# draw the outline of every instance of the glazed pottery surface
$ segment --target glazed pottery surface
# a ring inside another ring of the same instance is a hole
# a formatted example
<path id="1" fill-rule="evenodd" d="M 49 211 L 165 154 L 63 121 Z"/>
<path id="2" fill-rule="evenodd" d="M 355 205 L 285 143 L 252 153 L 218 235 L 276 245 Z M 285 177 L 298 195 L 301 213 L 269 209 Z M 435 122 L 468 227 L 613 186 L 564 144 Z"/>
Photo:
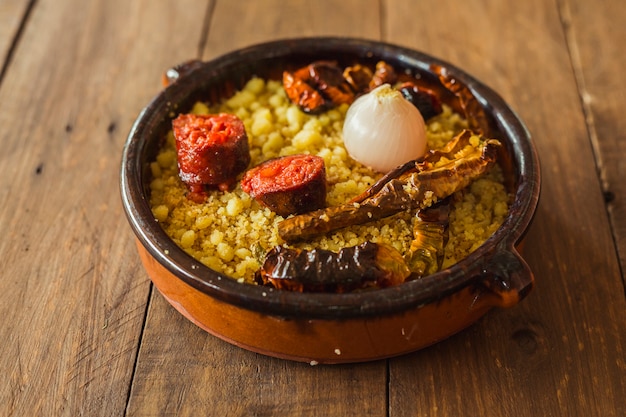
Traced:
<path id="1" fill-rule="evenodd" d="M 414 50 L 379 42 L 344 38 L 303 38 L 270 42 L 235 51 L 210 61 L 194 64 L 192 69 L 162 91 L 139 115 L 125 145 L 121 170 L 121 187 L 124 209 L 136 237 L 139 254 L 151 280 L 167 300 L 187 318 L 210 333 L 241 347 L 275 357 L 314 363 L 336 363 L 367 361 L 408 353 L 437 342 L 472 324 L 493 307 L 512 307 L 525 297 L 533 287 L 533 275 L 517 248 L 534 215 L 540 192 L 540 171 L 538 158 L 529 133 L 523 123 L 497 93 L 455 66 Z M 249 284 L 242 284 L 207 267 L 188 255 L 168 237 L 153 216 L 149 204 L 150 163 L 155 157 L 162 139 L 171 126 L 171 118 L 189 110 L 197 100 L 215 102 L 231 95 L 253 76 L 280 79 L 283 70 L 301 67 L 317 60 L 331 60 L 345 66 L 359 63 L 371 65 L 382 59 L 398 70 L 409 72 L 429 82 L 436 89 L 444 90 L 432 68 L 443 68 L 451 76 L 468 87 L 488 115 L 492 135 L 504 144 L 499 160 L 505 174 L 507 187 L 514 197 L 509 214 L 499 229 L 477 250 L 458 264 L 430 276 L 385 289 L 342 294 L 288 292 Z"/>

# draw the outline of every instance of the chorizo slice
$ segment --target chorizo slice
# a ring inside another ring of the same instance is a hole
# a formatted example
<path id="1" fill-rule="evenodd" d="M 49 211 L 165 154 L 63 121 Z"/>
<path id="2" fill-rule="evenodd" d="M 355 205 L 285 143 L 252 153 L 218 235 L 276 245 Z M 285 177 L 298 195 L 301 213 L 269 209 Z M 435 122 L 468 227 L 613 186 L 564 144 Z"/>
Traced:
<path id="1" fill-rule="evenodd" d="M 260 204 L 269 208 L 281 216 L 285 217 L 291 214 L 299 214 L 325 207 L 326 193 L 326 172 L 323 158 L 312 155 L 290 155 L 269 160 L 247 171 L 241 181 L 242 189 L 256 199 Z"/>
<path id="2" fill-rule="evenodd" d="M 236 183 L 236 177 L 247 169 L 251 159 L 247 134 L 243 122 L 235 115 L 222 113 L 210 115 L 181 114 L 172 122 L 176 145 L 180 178 L 189 188 L 192 193 L 202 193 L 205 186 L 216 186 L 221 189 L 227 189 Z"/>

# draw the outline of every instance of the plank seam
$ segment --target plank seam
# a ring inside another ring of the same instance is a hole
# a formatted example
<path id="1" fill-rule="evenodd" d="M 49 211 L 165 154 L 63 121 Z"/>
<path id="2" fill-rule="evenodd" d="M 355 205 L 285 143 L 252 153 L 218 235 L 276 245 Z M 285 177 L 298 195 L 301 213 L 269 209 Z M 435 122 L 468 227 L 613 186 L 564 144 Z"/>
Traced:
<path id="1" fill-rule="evenodd" d="M 585 83 L 582 62 L 574 31 L 572 27 L 572 18 L 568 0 L 557 0 L 558 11 L 565 38 L 566 45 L 578 92 L 585 121 L 586 126 L 594 154 L 598 174 L 600 178 L 603 191 L 606 191 L 608 187 L 603 170 L 603 163 L 598 141 L 597 132 L 595 128 L 595 122 L 590 102 L 591 102 L 590 95 Z"/>
<path id="2" fill-rule="evenodd" d="M 10 46 L 4 58 L 4 62 L 0 70 L 0 86 L 11 62 L 24 31 L 26 26 L 26 24 L 29 20 L 32 11 L 34 7 L 38 0 L 30 0 L 25 10 L 23 15 L 19 26 L 14 36 Z"/>
<path id="3" fill-rule="evenodd" d="M 387 39 L 387 26 L 386 22 L 387 12 L 386 4 L 385 0 L 379 0 L 379 14 L 380 28 L 379 26 L 380 33 L 380 37 L 383 41 Z"/>
<path id="4" fill-rule="evenodd" d="M 597 174 L 599 178 L 607 212 L 608 221 L 611 226 L 611 234 L 616 254 L 619 260 L 624 259 L 621 255 L 617 237 L 615 233 L 615 226 L 609 205 L 614 197 L 606 177 L 595 121 L 591 104 L 591 95 L 586 87 L 583 67 L 579 49 L 576 40 L 575 32 L 572 26 L 572 17 L 570 7 L 569 0 L 557 0 L 557 7 L 561 24 L 563 31 L 570 61 L 578 91 L 586 127 L 592 148 L 596 165 Z M 625 278 L 622 262 L 618 262 L 618 266 L 622 281 L 625 296 L 626 294 L 626 276 Z"/>
<path id="5" fill-rule="evenodd" d="M 152 296 L 154 289 L 154 284 L 150 281 L 149 289 L 145 305 L 145 307 L 141 329 L 138 339 L 135 356 L 134 362 L 133 363 L 131 375 L 126 397 L 126 403 L 125 407 L 124 416 L 128 416 L 131 398 L 134 384 L 139 361 L 139 357 L 140 351 L 142 344 L 147 323 L 148 312 L 152 298 Z"/>
<path id="6" fill-rule="evenodd" d="M 197 55 L 199 59 L 203 59 L 203 52 L 205 48 L 208 41 L 209 33 L 211 26 L 211 20 L 214 13 L 215 8 L 216 0 L 209 0 L 205 14 L 202 26 L 201 34 L 198 46 L 198 50 Z"/>
<path id="7" fill-rule="evenodd" d="M 391 412 L 390 409 L 390 392 L 391 388 L 390 361 L 388 358 L 385 362 L 386 362 L 386 376 L 385 374 L 386 382 L 386 406 L 385 415 L 386 417 L 390 417 Z"/>

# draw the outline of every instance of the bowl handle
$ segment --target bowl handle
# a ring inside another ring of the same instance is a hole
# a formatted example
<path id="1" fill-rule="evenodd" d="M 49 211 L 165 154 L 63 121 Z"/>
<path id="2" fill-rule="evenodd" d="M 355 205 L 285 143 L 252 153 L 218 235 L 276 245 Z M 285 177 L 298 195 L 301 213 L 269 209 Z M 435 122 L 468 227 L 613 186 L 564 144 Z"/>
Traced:
<path id="1" fill-rule="evenodd" d="M 496 250 L 494 255 L 483 265 L 483 269 L 479 285 L 494 297 L 488 297 L 491 304 L 498 307 L 511 307 L 519 303 L 531 291 L 534 286 L 534 276 L 528 265 L 518 252 L 516 248 L 513 247 L 509 248 L 503 248 Z"/>
<path id="2" fill-rule="evenodd" d="M 166 87 L 171 84 L 186 76 L 194 70 L 202 65 L 203 61 L 196 59 L 192 59 L 169 68 L 163 73 L 162 78 L 162 83 L 164 87 Z"/>

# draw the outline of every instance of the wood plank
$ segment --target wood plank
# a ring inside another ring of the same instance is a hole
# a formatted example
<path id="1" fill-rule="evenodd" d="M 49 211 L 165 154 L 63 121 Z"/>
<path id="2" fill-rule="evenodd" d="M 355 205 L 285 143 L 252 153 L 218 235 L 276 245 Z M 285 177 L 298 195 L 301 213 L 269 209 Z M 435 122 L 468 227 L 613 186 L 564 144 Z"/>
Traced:
<path id="1" fill-rule="evenodd" d="M 26 17 L 27 12 L 29 8 L 30 0 L 13 0 L 11 1 L 4 1 L 0 2 L 0 69 L 2 68 L 16 39 L 20 28 Z"/>
<path id="2" fill-rule="evenodd" d="M 437 346 L 390 362 L 390 416 L 485 415 L 533 416 L 538 415 L 599 416 L 625 414 L 624 351 L 626 340 L 625 298 L 610 228 L 603 203 L 600 180 L 595 174 L 594 155 L 587 132 L 560 18 L 556 3 L 534 0 L 525 2 L 476 0 L 463 3 L 448 1 L 439 3 L 437 9 L 407 1 L 387 7 L 388 40 L 424 50 L 460 66 L 501 93 L 526 122 L 538 149 L 543 169 L 543 183 L 541 201 L 534 222 L 526 238 L 525 257 L 536 274 L 537 286 L 526 301 L 510 310 L 492 312 L 476 326 Z M 410 25 L 412 16 L 417 16 L 429 25 Z M 594 379 L 590 384 L 585 374 Z"/>
<path id="3" fill-rule="evenodd" d="M 252 2 L 229 1 L 217 2 L 210 24 L 206 46 L 202 57 L 208 59 L 238 48 L 262 42 L 284 38 L 315 36 L 347 36 L 371 39 L 380 39 L 381 32 L 378 1 L 346 0 L 341 1 L 331 0 L 308 1 L 304 0 L 285 1 L 281 0 L 261 0 Z"/>
<path id="4" fill-rule="evenodd" d="M 626 28 L 622 23 L 626 17 L 626 9 L 620 0 L 608 0 L 601 2 L 593 2 L 577 0 L 563 1 L 561 13 L 566 24 L 566 31 L 571 46 L 573 63 L 586 116 L 587 127 L 594 147 L 599 171 L 616 242 L 622 271 L 626 271 L 626 180 L 626 164 L 623 159 L 626 154 L 626 118 L 621 114 L 626 105 L 625 88 L 622 81 L 623 69 L 626 65 L 626 56 L 623 50 L 626 43 Z"/>
<path id="5" fill-rule="evenodd" d="M 618 0 L 606 0 L 598 7 L 571 0 L 556 3 L 472 0 L 463 4 L 440 2 L 437 8 L 414 2 L 384 2 L 382 23 L 377 1 L 284 2 L 265 0 L 244 7 L 241 2 L 168 1 L 153 7 L 121 1 L 38 0 L 0 88 L 0 141 L 4 146 L 0 158 L 0 218 L 4 233 L 0 243 L 0 314 L 7 318 L 0 330 L 4 348 L 0 364 L 4 377 L 0 385 L 0 415 L 183 415 L 217 413 L 252 415 L 529 415 L 616 416 L 625 414 L 624 291 L 609 225 L 613 221 L 624 267 L 622 156 L 623 122 L 617 113 L 624 101 L 617 79 L 624 36 L 621 27 L 604 27 L 606 21 L 622 22 Z M 385 361 L 361 365 L 318 367 L 275 360 L 235 348 L 203 332 L 185 320 L 151 289 L 135 252 L 131 234 L 121 212 L 117 181 L 120 148 L 138 110 L 157 92 L 162 69 L 197 55 L 209 58 L 235 48 L 270 39 L 314 34 L 343 35 L 385 39 L 430 52 L 458 64 L 500 91 L 526 121 L 534 135 L 544 166 L 544 190 L 536 220 L 528 235 L 525 256 L 537 274 L 538 286 L 530 298 L 514 309 L 493 312 L 474 327 L 430 349 L 390 361 L 389 381 Z M 150 305 L 134 377 L 133 370 L 148 298 Z M 607 191 L 615 195 L 607 214 L 601 197 Z M 594 151 L 600 167 L 600 177 L 588 174 L 595 171 Z M 213 10 L 205 35 L 204 12 Z M 581 111 L 577 82 L 588 114 Z"/>
<path id="6" fill-rule="evenodd" d="M 199 329 L 172 308 L 156 290 L 151 300 L 147 326 L 143 338 L 134 385 L 128 409 L 128 417 L 174 415 L 179 417 L 205 415 L 270 416 L 278 415 L 305 416 L 336 415 L 343 416 L 386 415 L 385 361 L 359 365 L 326 366 L 289 362 L 264 356 L 234 347 Z"/>
<path id="7" fill-rule="evenodd" d="M 5 318 L 0 333 L 4 348 L 0 363 L 3 375 L 0 385 L 0 416 L 46 415 L 65 416 L 88 415 L 112 416 L 124 414 L 149 292 L 149 282 L 141 268 L 129 227 L 122 213 L 117 179 L 122 147 L 131 124 L 143 105 L 160 89 L 160 73 L 173 62 L 197 53 L 197 46 L 188 40 L 199 37 L 204 13 L 196 13 L 197 2 L 176 0 L 159 3 L 161 7 L 146 7 L 142 3 L 113 0 L 85 2 L 78 0 L 39 0 L 33 10 L 0 91 L 0 142 L 4 145 L 0 158 L 0 219 L 2 230 L 0 268 L 0 314 Z"/>
<path id="8" fill-rule="evenodd" d="M 382 361 L 364 365 L 352 365 L 329 367 L 288 362 L 263 356 L 234 347 L 205 333 L 186 321 L 155 292 L 152 298 L 140 351 L 128 412 L 129 416 L 177 415 L 289 415 L 309 416 L 328 415 L 357 416 L 386 414 L 386 362 Z M 326 0 L 319 2 L 264 0 L 251 2 L 217 2 L 211 18 L 203 57 L 207 59 L 231 50 L 266 40 L 311 34 L 366 36 L 365 28 L 360 22 L 368 22 L 367 33 L 378 36 L 378 9 L 375 1 L 363 2 L 353 0 L 343 3 Z M 358 6 L 363 9 L 363 13 L 355 14 L 352 7 Z M 233 31 L 234 27 L 247 29 Z"/>

